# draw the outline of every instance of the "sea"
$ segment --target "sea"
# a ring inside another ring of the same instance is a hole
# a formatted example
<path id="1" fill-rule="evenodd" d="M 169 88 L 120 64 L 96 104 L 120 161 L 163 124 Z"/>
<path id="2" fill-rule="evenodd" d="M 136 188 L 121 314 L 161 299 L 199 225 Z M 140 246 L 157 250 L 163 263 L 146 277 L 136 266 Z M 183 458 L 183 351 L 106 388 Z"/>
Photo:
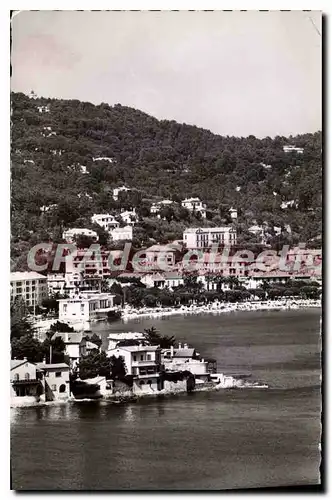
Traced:
<path id="1" fill-rule="evenodd" d="M 113 332 L 138 331 L 154 326 L 163 334 L 174 335 L 176 339 L 194 346 L 202 356 L 216 358 L 219 371 L 230 374 L 250 373 L 251 387 L 140 399 L 131 403 L 97 402 L 82 402 L 15 409 L 11 409 L 11 462 L 12 490 L 94 490 L 141 491 L 223 490 L 316 485 L 320 483 L 321 399 L 321 366 L 320 309 L 247 312 L 177 316 L 155 319 L 147 318 L 109 324 L 99 322 L 92 330 L 102 336 L 105 349 L 108 335 Z M 268 388 L 256 388 L 253 382 L 258 382 Z"/>

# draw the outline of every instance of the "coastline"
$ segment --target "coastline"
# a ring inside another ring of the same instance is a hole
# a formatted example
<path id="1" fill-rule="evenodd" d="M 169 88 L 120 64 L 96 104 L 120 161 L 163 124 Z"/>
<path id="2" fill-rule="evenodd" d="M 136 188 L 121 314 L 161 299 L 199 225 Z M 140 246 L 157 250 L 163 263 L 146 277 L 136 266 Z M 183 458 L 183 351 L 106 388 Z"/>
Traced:
<path id="1" fill-rule="evenodd" d="M 256 301 L 240 303 L 216 303 L 200 306 L 195 305 L 187 306 L 182 306 L 178 308 L 144 308 L 140 309 L 130 308 L 124 309 L 121 320 L 128 321 L 133 319 L 149 317 L 153 318 L 157 318 L 176 315 L 217 314 L 228 313 L 242 311 L 251 311 L 292 310 L 310 308 L 321 308 L 321 301 L 308 299 L 298 300 L 294 299 L 290 300 L 269 301 Z"/>

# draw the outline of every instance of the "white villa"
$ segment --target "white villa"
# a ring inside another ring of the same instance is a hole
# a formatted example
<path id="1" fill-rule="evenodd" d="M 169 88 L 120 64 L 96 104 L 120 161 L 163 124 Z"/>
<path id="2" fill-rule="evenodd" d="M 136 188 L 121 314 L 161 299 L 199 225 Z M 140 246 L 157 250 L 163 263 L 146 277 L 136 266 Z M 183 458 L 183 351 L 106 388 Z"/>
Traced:
<path id="1" fill-rule="evenodd" d="M 236 245 L 237 241 L 237 233 L 236 229 L 231 226 L 223 226 L 225 227 L 193 228 L 189 228 L 184 231 L 183 236 L 183 241 L 187 248 L 188 249 L 205 248 L 209 247 L 213 244 L 229 245 Z"/>
<path id="2" fill-rule="evenodd" d="M 197 378 L 206 381 L 209 379 L 209 374 L 214 372 L 216 367 L 215 360 L 206 360 L 199 355 L 194 348 L 189 347 L 186 343 L 182 346 L 180 342 L 177 349 L 172 346 L 168 349 L 163 349 L 161 358 L 165 368 L 165 371 L 190 371 Z"/>
<path id="3" fill-rule="evenodd" d="M 122 356 L 124 359 L 128 375 L 134 375 L 134 392 L 150 392 L 160 390 L 161 351 L 159 346 L 141 345 L 119 346 L 107 350 L 108 357 L 114 356 L 118 357 Z"/>
<path id="4" fill-rule="evenodd" d="M 296 152 L 298 154 L 303 154 L 304 150 L 304 148 L 297 147 L 294 145 L 287 145 L 283 146 L 283 151 L 286 153 L 292 152 Z"/>
<path id="5" fill-rule="evenodd" d="M 113 215 L 109 214 L 94 214 L 91 218 L 92 222 L 97 224 L 102 227 L 105 231 L 111 231 L 111 230 L 120 226 L 120 224 Z"/>
<path id="6" fill-rule="evenodd" d="M 128 226 L 122 227 L 118 227 L 114 229 L 110 232 L 113 241 L 119 241 L 124 240 L 131 241 L 133 238 L 133 227 L 129 225 Z"/>
<path id="7" fill-rule="evenodd" d="M 86 236 L 91 238 L 94 242 L 98 242 L 98 234 L 94 231 L 89 229 L 83 228 L 72 228 L 64 231 L 62 237 L 67 243 L 74 243 L 76 237 L 79 236 Z"/>
<path id="8" fill-rule="evenodd" d="M 150 213 L 154 215 L 159 213 L 164 207 L 170 206 L 175 203 L 174 202 L 174 201 L 166 199 L 159 202 L 153 203 L 150 208 Z"/>
<path id="9" fill-rule="evenodd" d="M 59 321 L 68 323 L 83 322 L 87 322 L 99 319 L 106 319 L 108 312 L 115 310 L 114 299 L 116 295 L 105 293 L 81 292 L 77 297 L 62 299 L 59 300 Z"/>
<path id="10" fill-rule="evenodd" d="M 131 189 L 124 186 L 121 187 L 113 189 L 113 199 L 116 201 L 118 201 L 119 197 L 119 193 L 123 191 L 131 191 Z"/>
<path id="11" fill-rule="evenodd" d="M 120 216 L 124 222 L 128 225 L 134 225 L 137 221 L 138 218 L 136 212 L 134 208 L 132 211 L 125 211 L 120 213 Z"/>
<path id="12" fill-rule="evenodd" d="M 182 206 L 191 212 L 198 212 L 201 214 L 202 218 L 206 218 L 206 204 L 203 204 L 201 200 L 197 197 L 193 197 L 195 198 L 190 198 L 184 199 L 181 203 Z"/>

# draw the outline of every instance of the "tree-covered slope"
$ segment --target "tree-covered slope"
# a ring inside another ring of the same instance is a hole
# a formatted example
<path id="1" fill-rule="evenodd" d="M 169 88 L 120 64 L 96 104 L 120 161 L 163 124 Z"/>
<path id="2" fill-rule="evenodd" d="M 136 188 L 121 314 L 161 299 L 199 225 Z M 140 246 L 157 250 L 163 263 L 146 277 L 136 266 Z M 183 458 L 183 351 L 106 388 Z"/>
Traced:
<path id="1" fill-rule="evenodd" d="M 93 213 L 115 208 L 111 195 L 111 189 L 123 184 L 141 191 L 140 198 L 152 199 L 156 196 L 178 199 L 197 195 L 209 206 L 211 220 L 222 207 L 236 207 L 239 211 L 239 228 L 245 228 L 253 222 L 268 221 L 271 225 L 290 226 L 295 240 L 306 241 L 321 235 L 322 176 L 321 163 L 321 132 L 293 137 L 281 137 L 258 139 L 253 136 L 245 138 L 223 137 L 197 127 L 164 120 L 160 121 L 140 111 L 120 105 L 110 106 L 103 103 L 97 106 L 76 100 L 32 99 L 22 93 L 12 93 L 12 153 L 11 157 L 12 235 L 15 245 L 54 236 L 54 228 L 81 222 Z M 53 220 L 42 216 L 40 206 L 58 204 Z M 283 148 L 288 143 L 304 148 L 304 154 L 284 153 Z M 281 202 L 295 200 L 297 208 L 280 209 Z M 113 160 L 92 160 L 97 157 L 107 157 Z"/>

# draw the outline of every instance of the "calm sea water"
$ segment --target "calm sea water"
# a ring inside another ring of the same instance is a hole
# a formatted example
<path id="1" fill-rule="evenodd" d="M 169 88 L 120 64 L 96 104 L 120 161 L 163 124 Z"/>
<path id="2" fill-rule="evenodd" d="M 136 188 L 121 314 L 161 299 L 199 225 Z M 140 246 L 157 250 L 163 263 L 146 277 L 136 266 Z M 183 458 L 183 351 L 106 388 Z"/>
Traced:
<path id="1" fill-rule="evenodd" d="M 319 328 L 320 310 L 301 310 L 303 311 L 235 313 L 213 316 L 176 316 L 165 319 L 147 319 L 109 325 L 100 324 L 93 330 L 102 335 L 106 347 L 108 334 L 112 331 L 141 331 L 150 326 L 156 326 L 161 333 L 176 335 L 177 339 L 193 344 L 201 354 L 217 359 L 219 371 L 232 372 L 251 372 L 253 380 L 269 384 L 269 389 L 236 389 L 147 399 L 128 404 L 118 404 L 103 402 L 87 402 L 11 410 L 11 440 L 12 488 L 27 490 L 143 490 L 208 490 L 318 484 L 320 459 L 319 449 L 321 400 L 320 391 L 320 343 Z"/>

